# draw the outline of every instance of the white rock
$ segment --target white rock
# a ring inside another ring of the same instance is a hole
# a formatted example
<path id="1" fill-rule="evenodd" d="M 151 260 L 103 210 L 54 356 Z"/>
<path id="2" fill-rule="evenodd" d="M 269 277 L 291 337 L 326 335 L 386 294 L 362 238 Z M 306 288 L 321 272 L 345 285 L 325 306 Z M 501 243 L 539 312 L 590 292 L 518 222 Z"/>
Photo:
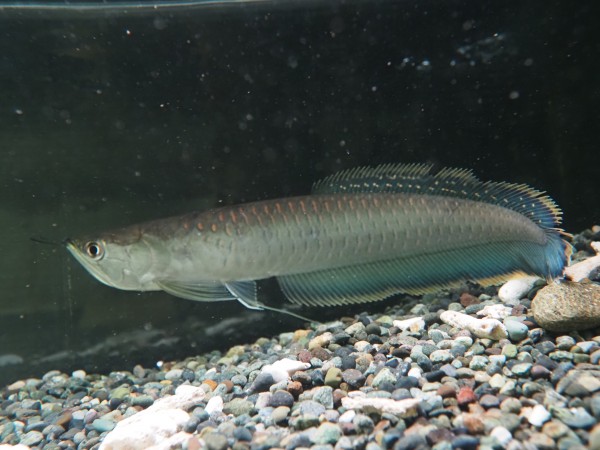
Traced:
<path id="1" fill-rule="evenodd" d="M 351 423 L 355 416 L 356 416 L 356 412 L 352 409 L 350 409 L 346 411 L 339 417 L 338 422 L 341 423 Z"/>
<path id="2" fill-rule="evenodd" d="M 504 302 L 508 304 L 517 304 L 519 300 L 525 296 L 532 288 L 535 283 L 539 278 L 539 277 L 526 276 L 513 279 L 508 281 L 499 289 L 498 296 Z"/>
<path id="3" fill-rule="evenodd" d="M 538 404 L 531 408 L 524 408 L 521 415 L 525 416 L 530 424 L 537 427 L 541 427 L 544 423 L 551 419 L 551 415 L 546 409 L 543 405 Z"/>
<path id="4" fill-rule="evenodd" d="M 357 397 L 355 398 L 345 397 L 341 400 L 343 406 L 348 409 L 353 409 L 362 410 L 366 412 L 372 411 L 376 411 L 384 413 L 389 413 L 404 418 L 413 417 L 417 415 L 417 406 L 421 403 L 420 399 L 409 398 L 396 401 L 388 398 L 379 398 Z"/>
<path id="5" fill-rule="evenodd" d="M 105 438 L 100 447 L 100 450 L 143 450 L 160 443 L 178 432 L 189 419 L 188 413 L 179 409 L 161 409 L 157 411 L 150 411 L 148 409 L 141 412 L 119 422 L 116 426 Z"/>
<path id="6" fill-rule="evenodd" d="M 205 410 L 209 415 L 215 413 L 222 412 L 224 404 L 222 397 L 217 395 L 218 396 L 211 397 L 207 403 Z"/>
<path id="7" fill-rule="evenodd" d="M 493 305 L 487 305 L 481 310 L 477 312 L 477 315 L 488 318 L 497 319 L 501 320 L 511 315 L 512 308 L 501 304 L 495 304 Z"/>
<path id="8" fill-rule="evenodd" d="M 287 380 L 296 372 L 300 370 L 305 370 L 311 367 L 309 363 L 304 363 L 300 361 L 285 358 L 280 360 L 279 360 L 270 365 L 266 365 L 261 369 L 261 373 L 267 373 L 271 375 L 275 383 Z"/>
<path id="9" fill-rule="evenodd" d="M 0 450 L 30 450 L 30 447 L 22 444 L 11 445 L 9 444 L 0 444 Z"/>
<path id="10" fill-rule="evenodd" d="M 423 374 L 422 370 L 418 367 L 413 367 L 408 371 L 407 376 L 410 376 L 419 379 L 421 378 Z"/>
<path id="11" fill-rule="evenodd" d="M 466 329 L 479 338 L 487 338 L 495 340 L 499 340 L 507 337 L 508 335 L 506 328 L 502 323 L 495 319 L 478 319 L 462 313 L 454 311 L 445 311 L 440 315 L 440 319 L 444 322 L 456 328 L 462 329 Z"/>
<path id="12" fill-rule="evenodd" d="M 101 445 L 99 450 L 143 450 L 159 444 L 179 432 L 189 418 L 189 414 L 185 411 L 203 400 L 205 396 L 203 389 L 188 385 L 182 385 L 177 388 L 175 394 L 158 400 L 148 408 L 117 423 L 116 427 L 108 433 Z"/>
<path id="13" fill-rule="evenodd" d="M 567 278 L 573 281 L 577 282 L 589 277 L 590 273 L 600 267 L 600 242 L 592 242 L 591 245 L 597 255 L 586 259 L 580 262 L 574 264 L 570 266 L 565 269 L 565 274 Z"/>
<path id="14" fill-rule="evenodd" d="M 86 376 L 86 372 L 83 370 L 77 370 L 72 372 L 72 377 L 75 378 L 83 380 Z"/>
<path id="15" fill-rule="evenodd" d="M 491 436 L 497 439 L 499 443 L 503 446 L 505 446 L 512 439 L 512 435 L 510 431 L 504 427 L 502 426 L 495 426 L 490 433 Z"/>
<path id="16" fill-rule="evenodd" d="M 182 448 L 185 442 L 189 441 L 189 439 L 194 435 L 181 431 L 161 442 L 146 449 L 147 450 L 170 450 L 176 448 Z"/>
<path id="17" fill-rule="evenodd" d="M 403 331 L 407 330 L 413 332 L 417 332 L 425 329 L 425 323 L 422 317 L 415 317 L 411 318 L 402 320 L 394 320 L 392 325 Z"/>

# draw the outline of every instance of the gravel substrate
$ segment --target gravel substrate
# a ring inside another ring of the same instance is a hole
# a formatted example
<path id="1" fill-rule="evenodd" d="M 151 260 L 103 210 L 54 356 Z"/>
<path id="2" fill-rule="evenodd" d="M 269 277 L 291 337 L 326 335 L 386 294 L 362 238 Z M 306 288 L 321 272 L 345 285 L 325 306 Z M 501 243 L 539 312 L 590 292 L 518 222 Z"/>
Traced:
<path id="1" fill-rule="evenodd" d="M 402 297 L 383 314 L 364 314 L 281 334 L 273 338 L 260 338 L 254 343 L 146 368 L 139 366 L 103 375 L 74 371 L 71 375 L 52 370 L 38 378 L 17 381 L 1 390 L 0 419 L 0 443 L 13 445 L 17 448 L 62 449 L 237 449 L 265 450 L 270 448 L 326 450 L 435 449 L 600 449 L 600 330 L 552 334 L 539 327 L 530 315 L 531 301 L 540 286 L 539 282 L 519 298 L 499 300 L 497 289 L 472 286 L 420 298 Z"/>

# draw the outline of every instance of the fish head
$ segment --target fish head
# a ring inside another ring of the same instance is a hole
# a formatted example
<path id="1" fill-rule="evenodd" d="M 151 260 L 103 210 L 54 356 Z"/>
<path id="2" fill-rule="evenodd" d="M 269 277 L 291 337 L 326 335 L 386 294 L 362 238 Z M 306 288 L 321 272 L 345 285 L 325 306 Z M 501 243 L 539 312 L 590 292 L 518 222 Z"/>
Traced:
<path id="1" fill-rule="evenodd" d="M 140 235 L 123 241 L 121 234 L 106 234 L 92 237 L 72 239 L 66 239 L 65 243 L 68 250 L 74 257 L 91 275 L 104 284 L 118 289 L 143 291 L 148 290 L 155 290 L 151 274 L 152 258 L 151 249 Z"/>

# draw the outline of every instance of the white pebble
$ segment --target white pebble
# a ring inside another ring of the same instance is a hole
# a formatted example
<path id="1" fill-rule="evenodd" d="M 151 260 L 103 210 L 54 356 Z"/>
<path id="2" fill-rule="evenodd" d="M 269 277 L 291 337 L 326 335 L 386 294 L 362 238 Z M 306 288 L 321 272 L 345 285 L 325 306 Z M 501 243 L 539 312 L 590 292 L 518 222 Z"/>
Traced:
<path id="1" fill-rule="evenodd" d="M 72 372 L 72 377 L 75 378 L 83 380 L 86 376 L 87 375 L 85 371 L 83 370 L 77 370 Z"/>
<path id="2" fill-rule="evenodd" d="M 107 434 L 100 447 L 100 450 L 142 450 L 147 449 L 162 442 L 178 432 L 189 419 L 188 413 L 179 409 L 168 409 L 150 410 L 150 408 L 141 412 L 119 422 L 113 430 Z"/>
<path id="3" fill-rule="evenodd" d="M 385 413 L 389 413 L 404 418 L 413 417 L 417 415 L 417 406 L 421 403 L 420 399 L 409 398 L 396 401 L 388 398 L 378 398 L 358 397 L 354 398 L 348 397 L 344 397 L 341 401 L 343 406 L 348 409 L 356 409 L 361 410 L 365 409 L 370 410 L 374 409 Z"/>
<path id="4" fill-rule="evenodd" d="M 493 305 L 487 305 L 481 310 L 477 312 L 477 315 L 488 318 L 497 319 L 501 320 L 511 315 L 512 308 L 501 304 L 495 304 Z"/>
<path id="5" fill-rule="evenodd" d="M 272 364 L 263 366 L 261 373 L 266 373 L 271 375 L 276 383 L 287 380 L 296 372 L 300 370 L 306 370 L 312 366 L 308 363 L 304 363 L 300 361 L 285 358 L 275 362 Z"/>
<path id="6" fill-rule="evenodd" d="M 356 416 L 356 412 L 352 409 L 350 409 L 346 411 L 338 418 L 339 423 L 351 423 L 355 416 Z"/>
<path id="7" fill-rule="evenodd" d="M 410 376 L 418 379 L 422 379 L 421 378 L 423 374 L 422 370 L 418 367 L 412 367 L 407 374 L 407 376 Z"/>
<path id="8" fill-rule="evenodd" d="M 600 242 L 592 242 L 591 245 L 597 255 L 586 259 L 570 266 L 565 269 L 565 274 L 567 277 L 569 279 L 577 282 L 589 277 L 590 273 L 597 269 L 600 265 Z"/>
<path id="9" fill-rule="evenodd" d="M 425 323 L 422 317 L 415 317 L 411 318 L 402 320 L 394 320 L 392 325 L 403 331 L 417 332 L 425 329 Z"/>
<path id="10" fill-rule="evenodd" d="M 222 412 L 224 403 L 222 397 L 220 396 L 214 396 L 208 401 L 205 410 L 209 415 L 214 413 L 216 412 L 217 413 Z"/>
<path id="11" fill-rule="evenodd" d="M 440 319 L 444 322 L 456 328 L 462 329 L 466 329 L 479 338 L 487 338 L 495 340 L 499 340 L 507 337 L 508 335 L 506 328 L 502 323 L 495 319 L 478 319 L 465 314 L 454 311 L 445 311 L 440 315 Z"/>
<path id="12" fill-rule="evenodd" d="M 497 426 L 491 431 L 490 435 L 493 437 L 497 439 L 500 444 L 500 445 L 505 446 L 512 439 L 512 435 L 510 431 L 504 427 L 502 426 Z"/>
<path id="13" fill-rule="evenodd" d="M 540 427 L 551 418 L 551 415 L 546 409 L 543 405 L 539 404 L 530 409 L 526 408 L 522 411 L 522 415 L 526 415 L 525 416 L 530 424 L 537 427 Z"/>
<path id="14" fill-rule="evenodd" d="M 532 288 L 535 283 L 539 278 L 537 277 L 527 276 L 513 279 L 508 281 L 499 289 L 498 296 L 505 303 L 512 305 L 517 304 L 521 298 L 523 298 Z"/>
<path id="15" fill-rule="evenodd" d="M 7 444 L 0 444 L 0 450 L 30 450 L 30 447 L 22 444 L 11 445 Z"/>

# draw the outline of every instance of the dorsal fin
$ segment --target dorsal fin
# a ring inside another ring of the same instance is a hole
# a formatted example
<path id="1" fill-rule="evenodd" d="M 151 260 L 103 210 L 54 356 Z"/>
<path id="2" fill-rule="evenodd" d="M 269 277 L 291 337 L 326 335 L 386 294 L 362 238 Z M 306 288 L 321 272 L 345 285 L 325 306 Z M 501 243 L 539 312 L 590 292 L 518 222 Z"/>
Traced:
<path id="1" fill-rule="evenodd" d="M 446 196 L 485 202 L 510 209 L 524 215 L 541 227 L 551 229 L 559 228 L 562 213 L 554 201 L 543 192 L 532 188 L 528 185 L 503 182 L 483 182 L 476 178 L 470 170 L 454 168 L 443 168 L 435 174 L 431 174 L 433 166 L 426 164 L 386 164 L 374 167 L 362 167 L 341 171 L 315 183 L 312 190 L 312 194 L 353 193 L 406 193 L 428 195 Z"/>

